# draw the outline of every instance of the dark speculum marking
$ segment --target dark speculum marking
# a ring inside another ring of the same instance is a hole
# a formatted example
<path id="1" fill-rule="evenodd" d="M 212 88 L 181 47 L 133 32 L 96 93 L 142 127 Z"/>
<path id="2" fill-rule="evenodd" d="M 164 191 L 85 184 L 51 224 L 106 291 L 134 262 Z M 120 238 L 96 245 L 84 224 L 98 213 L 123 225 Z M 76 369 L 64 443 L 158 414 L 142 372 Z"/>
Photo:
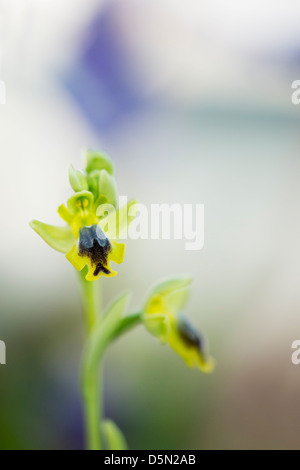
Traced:
<path id="1" fill-rule="evenodd" d="M 180 317 L 178 325 L 178 332 L 181 338 L 185 343 L 189 347 L 193 347 L 197 349 L 203 357 L 205 354 L 205 340 L 203 336 L 197 331 L 194 328 L 185 317 Z"/>
<path id="2" fill-rule="evenodd" d="M 79 243 L 79 256 L 88 256 L 90 259 L 93 266 L 95 266 L 94 274 L 95 278 L 100 272 L 102 272 L 108 275 L 111 271 L 106 268 L 108 259 L 108 256 L 112 249 L 110 242 L 103 232 L 100 227 L 96 225 L 93 225 L 88 227 L 84 227 L 80 230 Z"/>

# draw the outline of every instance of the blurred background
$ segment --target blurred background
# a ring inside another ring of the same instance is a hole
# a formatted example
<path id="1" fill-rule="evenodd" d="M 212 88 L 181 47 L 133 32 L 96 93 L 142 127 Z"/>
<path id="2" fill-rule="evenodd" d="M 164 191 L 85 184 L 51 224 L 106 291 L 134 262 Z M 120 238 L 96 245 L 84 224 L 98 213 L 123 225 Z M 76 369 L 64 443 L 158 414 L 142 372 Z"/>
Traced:
<path id="1" fill-rule="evenodd" d="M 6 105 L 0 105 L 1 276 L 0 339 L 7 343 L 7 366 L 0 366 L 0 449 L 83 449 L 82 413 L 78 385 L 78 366 L 84 339 L 77 274 L 63 256 L 49 248 L 27 225 L 34 218 L 58 225 L 57 207 L 71 194 L 67 177 L 68 164 L 81 167 L 84 147 L 103 148 L 116 162 L 120 193 L 146 203 L 205 203 L 205 247 L 201 252 L 185 251 L 184 241 L 128 241 L 126 259 L 115 278 L 102 280 L 105 304 L 122 289 L 129 288 L 133 293 L 131 310 L 139 307 L 151 285 L 160 278 L 190 272 L 195 280 L 186 314 L 207 334 L 218 367 L 211 377 L 187 368 L 182 360 L 140 328 L 120 340 L 105 356 L 105 415 L 115 420 L 127 436 L 130 449 L 300 449 L 300 367 L 291 364 L 291 342 L 300 338 L 300 185 L 300 108 L 291 103 L 291 83 L 300 77 L 300 3 L 294 0 L 106 0 L 0 0 L 0 79 L 6 83 Z"/>

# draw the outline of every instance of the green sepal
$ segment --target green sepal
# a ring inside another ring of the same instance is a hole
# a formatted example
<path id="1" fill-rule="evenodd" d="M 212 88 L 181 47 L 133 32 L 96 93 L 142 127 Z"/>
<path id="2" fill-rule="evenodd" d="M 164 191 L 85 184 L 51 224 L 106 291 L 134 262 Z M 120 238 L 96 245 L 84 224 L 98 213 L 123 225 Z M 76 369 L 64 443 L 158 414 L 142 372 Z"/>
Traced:
<path id="1" fill-rule="evenodd" d="M 72 247 L 76 241 L 74 236 L 69 226 L 60 227 L 52 226 L 36 220 L 30 221 L 30 225 L 41 237 L 46 243 L 56 250 L 63 253 L 67 253 Z"/>
<path id="2" fill-rule="evenodd" d="M 90 192 L 92 192 L 95 198 L 95 200 L 97 199 L 99 195 L 100 185 L 100 180 L 101 170 L 94 170 L 87 174 L 87 176 L 88 188 Z"/>
<path id="3" fill-rule="evenodd" d="M 114 171 L 114 165 L 112 161 L 109 156 L 102 152 L 95 150 L 88 150 L 86 156 L 86 169 L 87 173 L 89 173 L 95 170 L 105 170 L 112 175 L 113 175 Z"/>
<path id="4" fill-rule="evenodd" d="M 72 188 L 75 192 L 79 192 L 81 191 L 88 190 L 88 184 L 86 176 L 82 171 L 78 170 L 77 170 L 71 165 L 69 168 L 69 181 Z"/>
<path id="5" fill-rule="evenodd" d="M 97 206 L 103 204 L 108 203 L 116 207 L 117 203 L 117 187 L 115 179 L 107 170 L 100 170 L 96 169 L 87 174 L 88 187 L 89 191 L 93 193 Z"/>
<path id="6" fill-rule="evenodd" d="M 188 275 L 179 277 L 163 281 L 155 286 L 150 293 L 144 307 L 144 311 L 146 312 L 154 298 L 162 299 L 167 305 L 168 310 L 175 312 L 180 312 L 184 307 L 188 299 L 189 295 L 189 286 L 193 280 Z"/>
<path id="7" fill-rule="evenodd" d="M 170 322 L 173 315 L 177 316 L 180 311 L 184 308 L 189 296 L 189 286 L 192 280 L 188 275 L 166 280 L 156 285 L 150 292 L 143 308 L 143 318 L 145 325 L 149 332 L 158 338 L 162 342 L 166 342 L 171 326 Z"/>
<path id="8" fill-rule="evenodd" d="M 105 170 L 100 171 L 99 185 L 100 197 L 105 197 L 108 203 L 116 207 L 117 203 L 117 187 L 116 182 L 114 177 Z"/>
<path id="9" fill-rule="evenodd" d="M 102 425 L 102 431 L 105 443 L 106 443 L 106 450 L 128 450 L 128 446 L 125 438 L 123 434 L 116 424 L 112 421 L 110 420 L 105 420 Z"/>
<path id="10" fill-rule="evenodd" d="M 155 295 L 167 295 L 172 293 L 180 289 L 186 288 L 187 287 L 191 284 L 192 280 L 192 278 L 188 275 L 182 275 L 184 276 L 179 276 L 175 278 L 167 279 L 155 285 L 151 292 L 150 296 Z"/>
<path id="11" fill-rule="evenodd" d="M 145 326 L 149 332 L 154 336 L 158 338 L 161 343 L 166 343 L 168 335 L 170 331 L 170 321 L 168 315 L 161 313 L 163 314 L 144 314 L 143 319 Z"/>

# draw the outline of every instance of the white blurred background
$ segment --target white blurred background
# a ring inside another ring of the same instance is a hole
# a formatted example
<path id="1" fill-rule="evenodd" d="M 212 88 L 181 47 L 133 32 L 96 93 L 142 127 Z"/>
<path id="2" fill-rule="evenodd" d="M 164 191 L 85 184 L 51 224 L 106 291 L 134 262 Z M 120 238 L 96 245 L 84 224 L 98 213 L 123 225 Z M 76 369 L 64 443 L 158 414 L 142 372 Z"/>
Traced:
<path id="1" fill-rule="evenodd" d="M 77 388 L 76 370 L 82 343 L 80 319 L 80 299 L 76 284 L 76 273 L 61 254 L 53 252 L 27 225 L 32 217 L 53 224 L 60 223 L 56 209 L 70 194 L 66 175 L 69 163 L 80 168 L 85 147 L 98 147 L 108 152 L 116 162 L 120 193 L 147 203 L 205 203 L 205 250 L 189 253 L 180 241 L 129 241 L 125 260 L 116 279 L 103 281 L 105 302 L 126 287 L 133 291 L 132 309 L 139 306 L 149 286 L 159 278 L 189 271 L 195 279 L 188 313 L 198 327 L 207 333 L 219 366 L 211 378 L 186 370 L 180 360 L 141 331 L 117 344 L 107 359 L 107 413 L 123 426 L 133 448 L 299 448 L 300 420 L 300 369 L 291 364 L 291 342 L 300 337 L 300 310 L 299 133 L 300 108 L 291 104 L 291 83 L 300 77 L 300 4 L 295 0 L 243 0 L 112 0 L 108 1 L 2 0 L 0 4 L 0 79 L 6 83 L 6 105 L 0 105 L 0 184 L 2 199 L 0 339 L 5 340 L 13 362 L 0 372 L 0 393 L 4 417 L 0 432 L 0 448 L 80 448 L 82 444 L 81 414 L 77 391 L 72 402 L 69 391 Z M 75 417 L 75 424 L 57 434 L 61 413 Z M 32 418 L 35 424 L 28 436 L 24 432 Z"/>

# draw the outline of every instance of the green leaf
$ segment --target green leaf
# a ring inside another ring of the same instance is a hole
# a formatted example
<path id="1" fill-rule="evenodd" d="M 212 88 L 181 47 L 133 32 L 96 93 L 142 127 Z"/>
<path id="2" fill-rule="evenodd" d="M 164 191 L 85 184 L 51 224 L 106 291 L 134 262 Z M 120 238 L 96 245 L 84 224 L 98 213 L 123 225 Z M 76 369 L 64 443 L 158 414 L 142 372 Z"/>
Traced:
<path id="1" fill-rule="evenodd" d="M 85 175 L 82 171 L 78 170 L 77 170 L 71 165 L 69 168 L 69 181 L 72 188 L 75 192 L 79 192 L 84 190 L 88 190 L 88 185 L 87 180 Z"/>
<path id="2" fill-rule="evenodd" d="M 102 425 L 102 430 L 106 444 L 106 450 L 128 450 L 128 446 L 125 438 L 123 434 L 116 424 L 113 421 L 109 420 L 105 420 Z"/>
<path id="3" fill-rule="evenodd" d="M 112 303 L 106 310 L 104 314 L 106 321 L 108 321 L 108 319 L 114 323 L 122 317 L 128 304 L 131 295 L 129 291 L 125 291 L 115 299 Z"/>
<path id="4" fill-rule="evenodd" d="M 87 158 L 86 170 L 88 174 L 94 170 L 106 170 L 111 176 L 114 172 L 114 166 L 112 161 L 109 156 L 102 152 L 94 150 L 88 150 L 87 153 L 86 160 Z"/>
<path id="5" fill-rule="evenodd" d="M 67 253 L 72 247 L 76 241 L 74 236 L 69 226 L 61 227 L 52 226 L 36 220 L 30 221 L 30 226 L 43 238 L 46 243 L 56 250 L 63 253 Z"/>
<path id="6" fill-rule="evenodd" d="M 120 320 L 124 313 L 129 300 L 130 293 L 126 292 L 121 294 L 106 311 L 104 318 L 100 318 L 93 328 L 86 346 L 84 357 L 84 361 L 87 369 L 93 368 L 97 368 L 97 367 L 106 348 L 113 338 L 115 333 L 118 329 Z"/>
<path id="7" fill-rule="evenodd" d="M 117 187 L 116 183 L 115 178 L 111 175 L 105 170 L 101 170 L 100 175 L 99 184 L 100 196 L 104 196 L 107 200 L 109 204 L 111 204 L 114 206 L 118 205 L 117 204 Z"/>

